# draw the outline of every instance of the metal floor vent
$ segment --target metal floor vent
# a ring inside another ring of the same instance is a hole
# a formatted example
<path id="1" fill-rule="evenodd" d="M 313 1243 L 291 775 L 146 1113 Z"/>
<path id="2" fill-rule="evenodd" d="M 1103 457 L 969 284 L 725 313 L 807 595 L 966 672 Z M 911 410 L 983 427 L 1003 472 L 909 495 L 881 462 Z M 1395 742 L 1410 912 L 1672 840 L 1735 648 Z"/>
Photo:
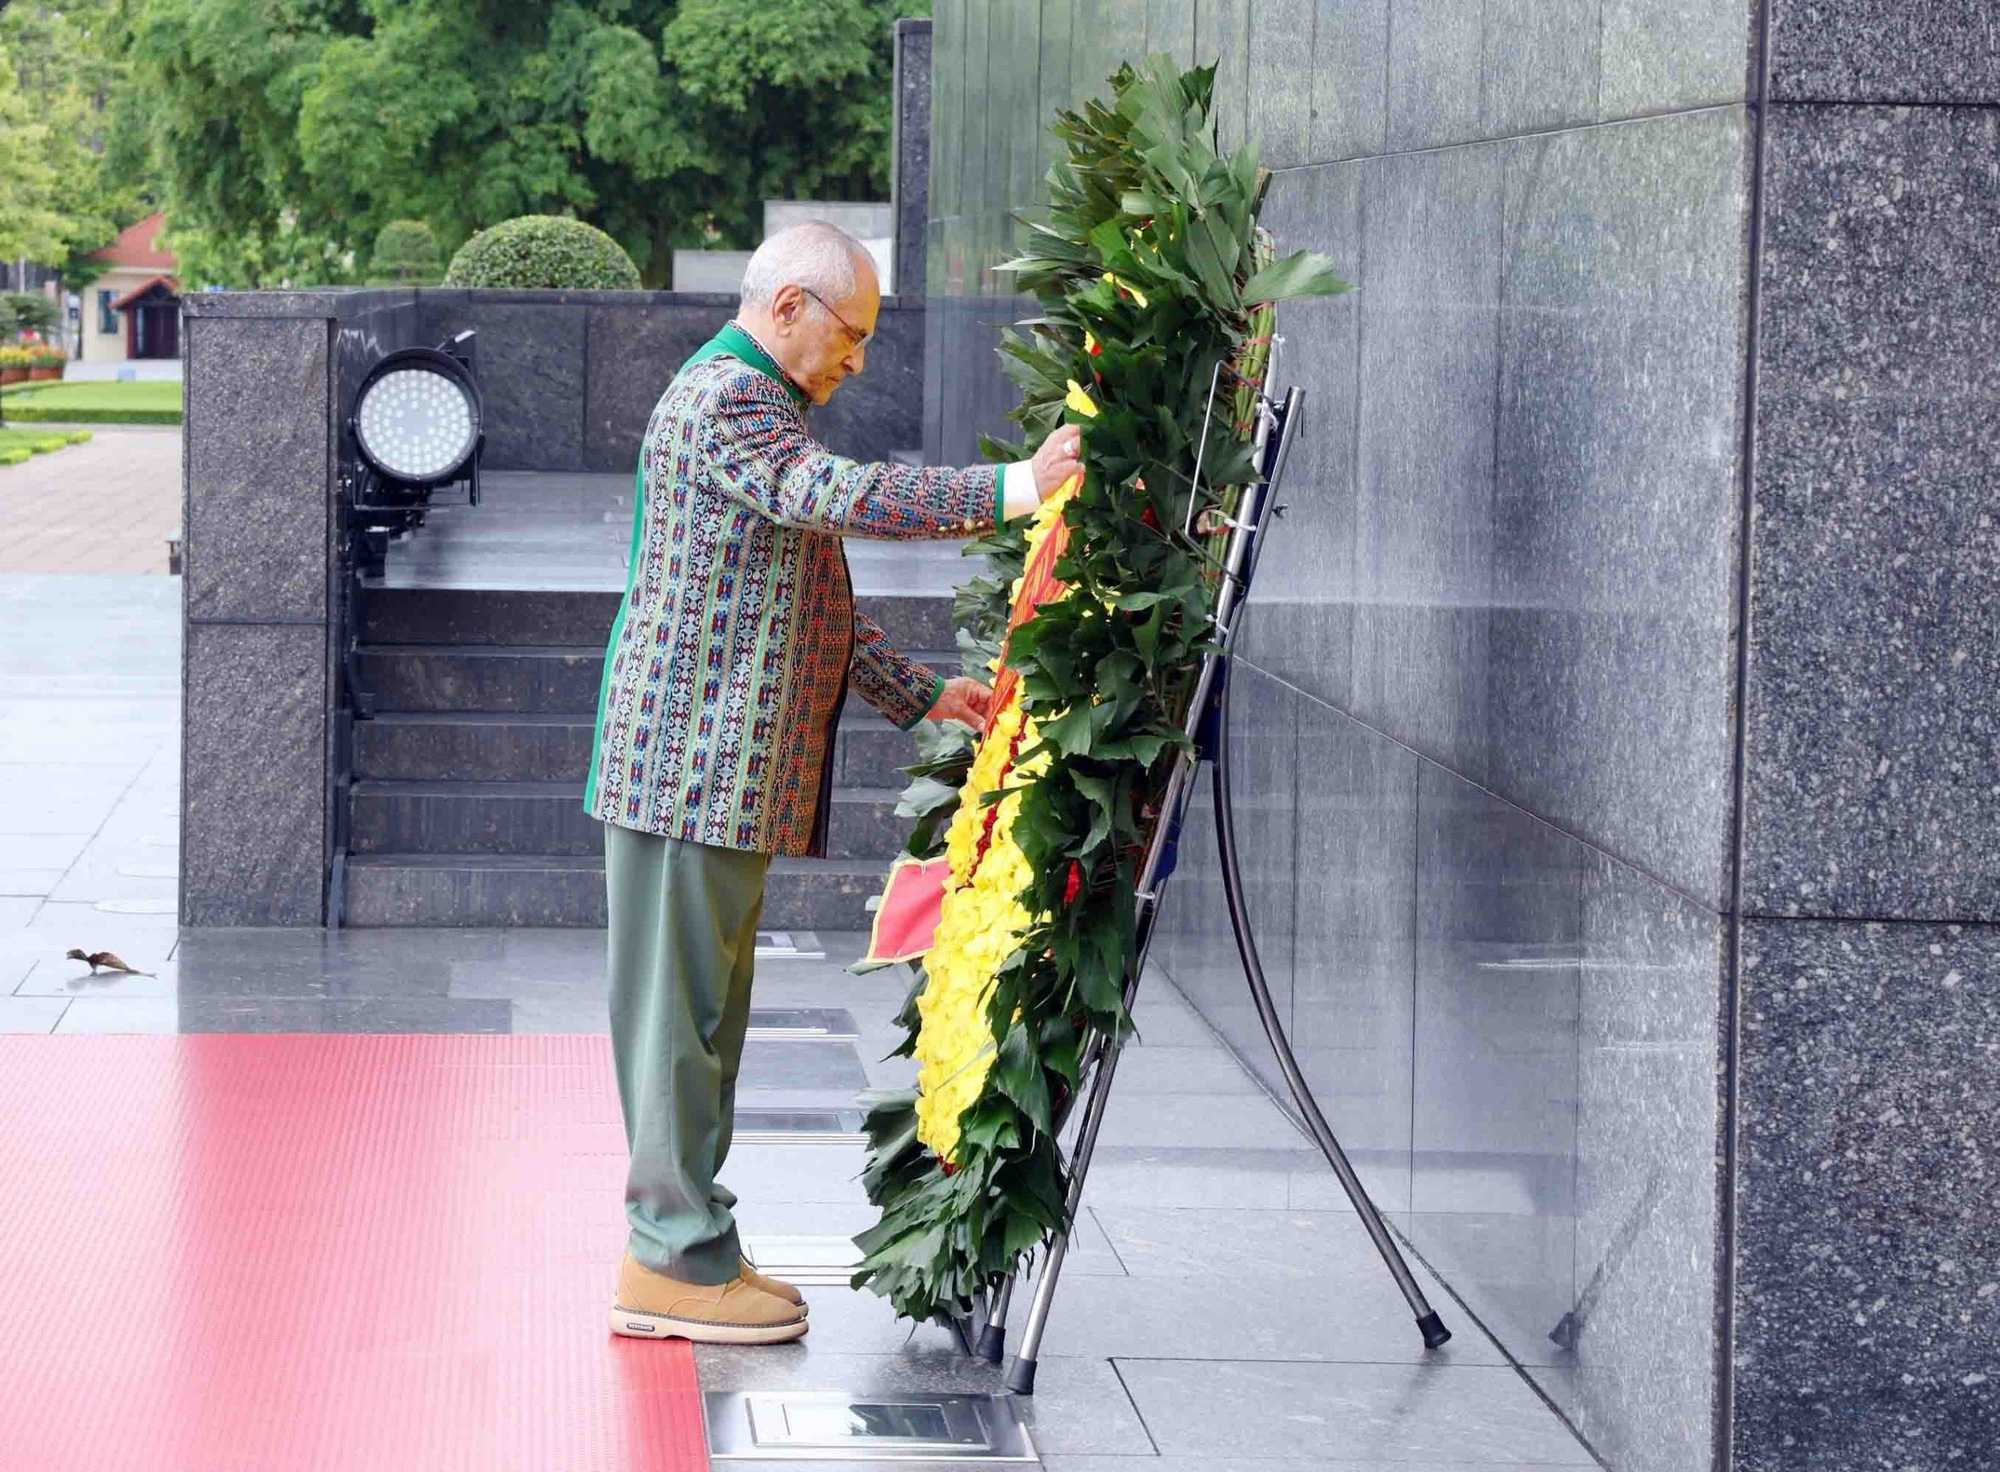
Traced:
<path id="1" fill-rule="evenodd" d="M 814 932 L 757 932 L 755 959 L 825 959 L 825 952 Z"/>
<path id="2" fill-rule="evenodd" d="M 1028 1431 L 1005 1396 L 916 1394 L 865 1398 L 842 1392 L 775 1392 L 708 1393 L 704 1397 L 712 1460 L 855 1461 L 1039 1465 Z"/>
<path id="3" fill-rule="evenodd" d="M 752 1008 L 746 1035 L 748 1039 L 790 1039 L 824 1041 L 857 1041 L 859 1035 L 852 1013 L 845 1009 L 798 1008 L 770 1009 Z"/>
<path id="4" fill-rule="evenodd" d="M 797 1284 L 847 1287 L 861 1260 L 861 1252 L 851 1238 L 835 1236 L 771 1236 L 745 1236 L 743 1243 L 744 1255 L 761 1271 Z"/>
<path id="5" fill-rule="evenodd" d="M 864 1142 L 862 1111 L 855 1109 L 738 1109 L 735 1114 L 734 1143 L 795 1143 L 852 1145 Z"/>

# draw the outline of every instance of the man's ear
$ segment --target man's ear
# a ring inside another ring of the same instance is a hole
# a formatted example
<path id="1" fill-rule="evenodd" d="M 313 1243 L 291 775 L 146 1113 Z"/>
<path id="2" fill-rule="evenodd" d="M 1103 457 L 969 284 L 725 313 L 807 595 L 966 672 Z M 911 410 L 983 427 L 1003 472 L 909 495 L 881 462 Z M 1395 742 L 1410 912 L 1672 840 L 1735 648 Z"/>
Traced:
<path id="1" fill-rule="evenodd" d="M 795 284 L 788 284 L 781 286 L 772 298 L 771 312 L 773 319 L 787 328 L 797 325 L 805 300 L 803 290 Z"/>

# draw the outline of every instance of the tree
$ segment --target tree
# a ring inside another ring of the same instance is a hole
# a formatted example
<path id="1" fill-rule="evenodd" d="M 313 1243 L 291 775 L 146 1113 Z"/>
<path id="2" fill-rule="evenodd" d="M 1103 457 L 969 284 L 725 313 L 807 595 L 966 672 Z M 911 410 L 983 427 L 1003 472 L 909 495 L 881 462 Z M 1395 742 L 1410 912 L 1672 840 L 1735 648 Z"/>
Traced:
<path id="1" fill-rule="evenodd" d="M 437 284 L 445 270 L 442 254 L 435 236 L 425 223 L 413 220 L 391 220 L 378 233 L 371 254 L 371 279 L 378 283 L 424 285 Z"/>
<path id="2" fill-rule="evenodd" d="M 395 218 L 427 220 L 448 253 L 480 229 L 522 214 L 573 215 L 607 232 L 636 260 L 648 285 L 665 284 L 675 245 L 754 245 L 763 197 L 881 198 L 887 194 L 892 20 L 928 10 L 927 0 L 517 0 L 131 0 L 131 60 L 144 95 L 176 235 L 204 277 L 236 285 L 350 280 L 378 230 Z"/>

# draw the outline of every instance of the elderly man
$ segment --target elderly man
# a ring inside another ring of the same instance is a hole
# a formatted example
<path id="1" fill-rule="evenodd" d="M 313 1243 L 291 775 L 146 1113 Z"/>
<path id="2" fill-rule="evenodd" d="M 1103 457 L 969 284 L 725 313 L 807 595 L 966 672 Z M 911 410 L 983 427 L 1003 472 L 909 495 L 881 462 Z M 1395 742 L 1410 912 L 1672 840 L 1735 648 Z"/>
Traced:
<path id="1" fill-rule="evenodd" d="M 1031 510 L 1078 468 L 1078 432 L 1059 428 L 1028 462 L 958 469 L 856 464 L 814 441 L 805 414 L 863 366 L 881 303 L 873 263 L 855 239 L 827 224 L 806 224 L 770 238 L 748 262 L 738 317 L 686 362 L 656 404 L 642 446 L 627 594 L 609 639 L 585 806 L 605 827 L 611 1032 L 630 1155 L 625 1201 L 630 1230 L 609 1325 L 619 1335 L 767 1344 L 804 1335 L 807 1311 L 795 1287 L 757 1273 L 742 1257 L 728 1191 L 716 1178 L 731 1145 L 734 1092 L 750 1006 L 755 939 L 771 857 L 824 854 L 835 727 L 849 686 L 904 730 L 926 718 L 983 721 L 992 692 L 973 679 L 944 679 L 895 650 L 880 628 L 855 610 L 841 537 L 958 538 Z"/>

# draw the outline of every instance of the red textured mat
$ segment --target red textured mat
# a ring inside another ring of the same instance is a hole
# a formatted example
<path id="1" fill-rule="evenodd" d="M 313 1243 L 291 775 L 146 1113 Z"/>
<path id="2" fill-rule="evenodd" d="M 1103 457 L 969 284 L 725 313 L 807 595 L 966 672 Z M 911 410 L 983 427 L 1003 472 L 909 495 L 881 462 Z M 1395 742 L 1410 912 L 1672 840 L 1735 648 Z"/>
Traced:
<path id="1" fill-rule="evenodd" d="M 608 1037 L 600 1035 L 215 1035 L 0 1038 L 0 1467 L 9 1472 L 680 1472 L 708 1466 L 692 1353 L 683 1341 L 628 1341 L 605 1326 L 626 1230 L 621 1207 L 626 1156 Z"/>

